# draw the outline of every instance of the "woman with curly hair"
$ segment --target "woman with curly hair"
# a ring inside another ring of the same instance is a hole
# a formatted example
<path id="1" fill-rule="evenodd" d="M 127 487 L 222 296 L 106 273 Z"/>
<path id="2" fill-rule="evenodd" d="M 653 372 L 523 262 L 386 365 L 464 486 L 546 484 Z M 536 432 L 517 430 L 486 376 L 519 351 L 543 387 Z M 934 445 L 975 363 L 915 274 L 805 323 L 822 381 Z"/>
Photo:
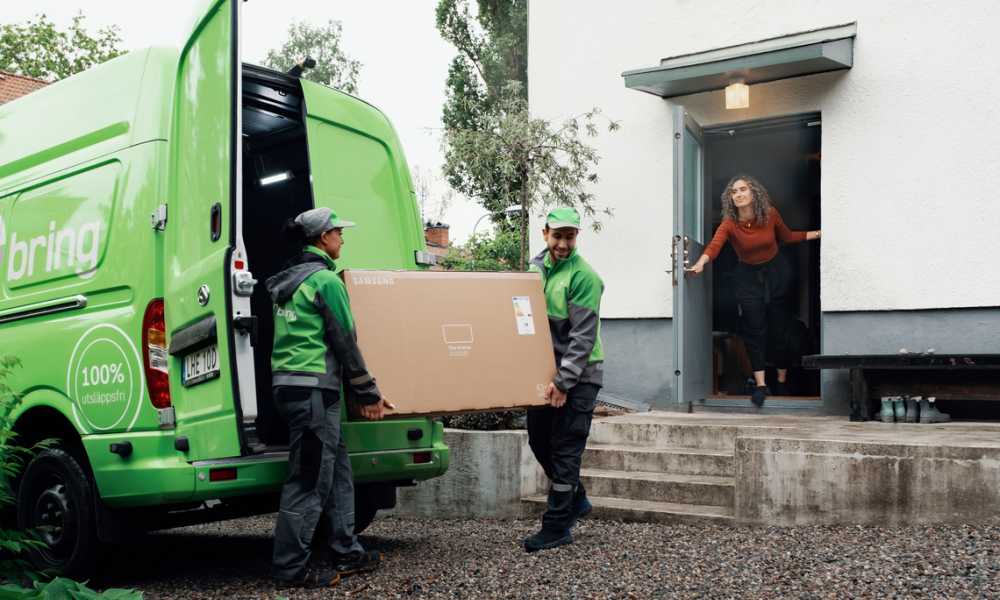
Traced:
<path id="1" fill-rule="evenodd" d="M 790 319 L 788 300 L 791 290 L 791 267 L 778 251 L 778 242 L 794 243 L 821 238 L 821 231 L 792 231 L 786 226 L 777 210 L 772 204 L 767 189 L 754 178 L 746 175 L 738 175 L 731 179 L 721 195 L 723 220 L 701 257 L 688 271 L 694 274 L 700 274 L 707 263 L 715 259 L 727 241 L 731 243 L 739 259 L 735 274 L 735 293 L 741 316 L 744 341 L 751 361 L 755 383 L 751 401 L 758 407 L 762 406 L 768 392 L 765 380 L 765 359 L 768 336 L 777 342 L 773 353 L 777 374 L 775 392 L 779 395 L 786 395 L 787 370 L 791 361 L 784 342 L 784 330 Z"/>

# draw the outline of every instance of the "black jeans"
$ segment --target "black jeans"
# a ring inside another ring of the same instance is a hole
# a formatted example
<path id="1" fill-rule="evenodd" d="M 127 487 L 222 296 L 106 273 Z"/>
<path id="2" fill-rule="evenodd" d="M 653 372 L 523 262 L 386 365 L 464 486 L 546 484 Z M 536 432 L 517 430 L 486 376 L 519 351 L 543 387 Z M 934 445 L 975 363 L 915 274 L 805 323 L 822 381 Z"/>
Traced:
<path id="1" fill-rule="evenodd" d="M 529 409 L 527 413 L 527 427 L 530 446 L 536 458 L 550 480 L 557 489 L 568 486 L 574 489 L 579 485 L 581 459 L 585 447 L 600 386 L 586 383 L 581 383 L 569 390 L 566 403 L 562 407 L 556 408 L 548 406 Z"/>
<path id="2" fill-rule="evenodd" d="M 790 367 L 791 359 L 788 347 L 787 329 L 791 318 L 790 314 L 789 295 L 791 291 L 791 269 L 786 258 L 779 253 L 771 260 L 758 266 L 739 262 L 735 270 L 735 293 L 740 312 L 741 333 L 745 343 L 753 371 L 764 371 L 769 348 L 776 368 L 784 369 Z"/>

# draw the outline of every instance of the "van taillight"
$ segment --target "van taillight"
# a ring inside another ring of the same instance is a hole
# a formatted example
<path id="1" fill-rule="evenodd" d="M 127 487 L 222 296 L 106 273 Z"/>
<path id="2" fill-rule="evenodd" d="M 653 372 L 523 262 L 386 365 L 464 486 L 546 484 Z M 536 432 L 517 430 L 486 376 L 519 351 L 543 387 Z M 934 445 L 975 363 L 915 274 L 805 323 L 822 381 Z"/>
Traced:
<path id="1" fill-rule="evenodd" d="M 147 385 L 151 402 L 155 408 L 162 409 L 169 408 L 171 404 L 168 373 L 168 358 L 165 329 L 164 304 L 163 299 L 153 299 L 145 311 L 142 328 L 142 341 L 144 349 L 144 367 Z"/>

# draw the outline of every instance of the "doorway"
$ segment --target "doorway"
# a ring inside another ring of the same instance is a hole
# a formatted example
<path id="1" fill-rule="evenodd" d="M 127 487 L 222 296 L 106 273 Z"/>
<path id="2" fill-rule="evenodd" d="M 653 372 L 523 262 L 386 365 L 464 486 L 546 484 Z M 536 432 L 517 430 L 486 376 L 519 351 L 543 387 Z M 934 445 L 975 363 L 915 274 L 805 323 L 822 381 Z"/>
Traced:
<path id="1" fill-rule="evenodd" d="M 753 176 L 767 188 L 773 204 L 789 227 L 794 230 L 820 230 L 821 122 L 819 113 L 705 129 L 707 209 L 705 239 L 709 239 L 721 222 L 721 196 L 730 179 L 740 172 Z M 793 292 L 789 299 L 790 319 L 784 342 L 790 350 L 792 362 L 788 375 L 787 397 L 819 402 L 819 371 L 801 369 L 801 356 L 818 352 L 821 314 L 820 306 L 819 247 L 816 243 L 781 244 L 778 251 L 791 266 Z M 744 345 L 739 335 L 741 327 L 734 286 L 734 270 L 738 261 L 732 246 L 728 243 L 715 261 L 712 277 L 713 384 L 710 399 L 748 398 L 747 380 L 752 378 Z M 777 381 L 772 349 L 779 341 L 771 337 L 769 345 L 766 379 L 770 386 Z M 771 402 L 782 398 L 772 394 Z"/>
<path id="2" fill-rule="evenodd" d="M 689 410 L 699 407 L 749 407 L 752 373 L 741 334 L 741 319 L 734 291 L 734 270 L 739 259 L 728 243 L 701 277 L 680 276 L 684 265 L 695 262 L 721 222 L 721 195 L 732 177 L 738 174 L 752 175 L 767 188 L 773 204 L 791 230 L 820 230 L 821 117 L 814 113 L 701 128 L 680 106 L 675 121 L 675 252 L 679 255 L 675 263 L 675 352 L 678 401 Z M 791 265 L 793 293 L 789 299 L 789 320 L 784 342 L 792 357 L 786 396 L 769 395 L 767 408 L 820 409 L 820 373 L 800 368 L 801 356 L 818 352 L 821 320 L 819 246 L 814 242 L 779 245 L 780 255 Z M 780 342 L 773 337 L 769 342 L 766 380 L 770 386 L 777 381 L 772 349 Z"/>

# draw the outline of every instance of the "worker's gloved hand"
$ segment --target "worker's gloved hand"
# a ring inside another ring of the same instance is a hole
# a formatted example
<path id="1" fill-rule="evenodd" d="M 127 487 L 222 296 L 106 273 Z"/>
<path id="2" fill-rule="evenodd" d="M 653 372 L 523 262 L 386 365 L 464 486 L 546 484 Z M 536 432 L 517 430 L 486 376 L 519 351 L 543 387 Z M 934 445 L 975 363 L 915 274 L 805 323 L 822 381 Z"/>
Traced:
<path id="1" fill-rule="evenodd" d="M 378 402 L 368 405 L 362 405 L 360 408 L 361 413 L 364 418 L 368 420 L 380 420 L 384 418 L 386 410 L 394 410 L 395 406 L 391 403 L 383 396 Z"/>
<path id="2" fill-rule="evenodd" d="M 554 383 L 550 382 L 545 393 L 545 398 L 553 408 L 558 408 L 562 406 L 566 403 L 567 396 L 566 392 L 561 391 Z"/>

